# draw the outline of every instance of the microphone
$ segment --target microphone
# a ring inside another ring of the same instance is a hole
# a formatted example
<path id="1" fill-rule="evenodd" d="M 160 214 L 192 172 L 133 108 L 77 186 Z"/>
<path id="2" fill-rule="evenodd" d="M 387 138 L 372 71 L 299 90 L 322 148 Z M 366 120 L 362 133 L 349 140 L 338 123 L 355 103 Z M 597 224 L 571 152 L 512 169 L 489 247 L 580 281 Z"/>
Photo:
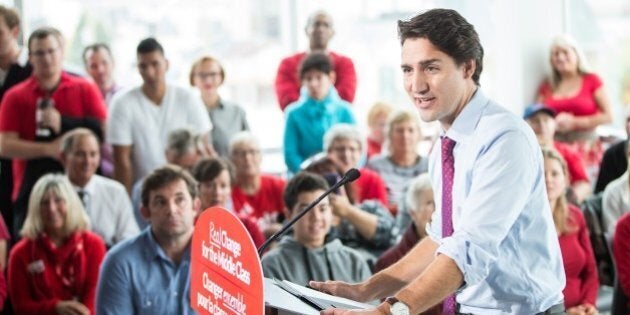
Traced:
<path id="1" fill-rule="evenodd" d="M 285 234 L 293 225 L 309 211 L 313 208 L 325 197 L 335 190 L 347 183 L 352 182 L 359 178 L 361 174 L 357 169 L 353 168 L 344 174 L 342 178 L 319 197 L 314 201 L 307 206 L 304 210 L 294 217 L 287 223 L 282 227 L 282 229 L 275 233 L 258 248 L 258 253 L 260 257 L 262 254 L 269 245 L 269 244 L 277 239 L 281 236 Z"/>

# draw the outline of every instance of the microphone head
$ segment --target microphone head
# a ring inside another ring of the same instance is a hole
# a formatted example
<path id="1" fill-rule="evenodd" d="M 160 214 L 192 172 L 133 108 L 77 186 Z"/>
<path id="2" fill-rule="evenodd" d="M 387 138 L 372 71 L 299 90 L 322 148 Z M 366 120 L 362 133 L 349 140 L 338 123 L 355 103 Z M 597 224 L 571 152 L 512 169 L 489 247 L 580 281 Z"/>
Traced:
<path id="1" fill-rule="evenodd" d="M 344 177 L 346 180 L 346 182 L 352 182 L 359 178 L 361 174 L 356 168 L 351 168 L 353 169 L 348 170 L 344 176 Z"/>

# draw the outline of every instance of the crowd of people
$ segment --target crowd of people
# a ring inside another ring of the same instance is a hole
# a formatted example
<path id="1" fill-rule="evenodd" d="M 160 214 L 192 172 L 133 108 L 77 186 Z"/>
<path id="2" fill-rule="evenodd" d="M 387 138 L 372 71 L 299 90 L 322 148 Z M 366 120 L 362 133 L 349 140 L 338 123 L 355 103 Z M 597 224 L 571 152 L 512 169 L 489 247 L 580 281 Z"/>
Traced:
<path id="1" fill-rule="evenodd" d="M 418 151 L 422 130 L 418 112 L 376 101 L 367 118 L 368 135 L 359 129 L 352 105 L 358 81 L 352 59 L 327 48 L 335 32 L 331 16 L 322 10 L 312 14 L 307 21 L 308 50 L 280 60 L 275 83 L 276 98 L 285 118 L 283 150 L 288 173 L 283 177 L 261 172 L 263 154 L 255 132 L 249 126 L 244 108 L 221 97 L 218 90 L 228 77 L 219 60 L 206 55 L 191 63 L 188 89 L 166 81 L 169 65 L 166 50 L 155 37 L 141 40 L 136 49 L 137 67 L 143 83 L 136 87 L 120 87 L 113 76 L 114 58 L 108 44 L 96 43 L 85 48 L 83 56 L 87 78 L 63 70 L 64 36 L 54 27 L 42 27 L 29 34 L 26 47 L 19 47 L 20 15 L 14 10 L 0 5 L 0 211 L 0 307 L 23 314 L 193 314 L 189 299 L 190 244 L 196 215 L 210 207 L 221 206 L 240 218 L 257 247 L 352 168 L 359 168 L 362 176 L 325 198 L 262 256 L 263 274 L 305 285 L 312 280 L 362 282 L 400 260 L 418 244 L 433 237 L 432 218 L 438 204 L 431 179 L 429 158 Z M 584 217 L 579 207 L 584 200 L 601 194 L 606 232 L 614 242 L 618 275 L 622 288 L 630 294 L 630 266 L 627 261 L 630 225 L 630 195 L 627 139 L 606 148 L 595 132 L 595 127 L 611 122 L 611 109 L 601 79 L 589 70 L 580 49 L 570 37 L 560 36 L 552 44 L 549 57 L 552 74 L 540 87 L 537 101 L 525 109 L 522 117 L 536 137 L 542 157 L 547 200 L 563 262 L 564 302 L 568 314 L 595 314 L 599 283 L 597 266 Z M 509 177 L 510 165 L 456 165 Z M 441 314 L 442 304 L 426 310 L 424 314 Z M 481 64 L 469 83 L 478 86 Z M 430 73 L 439 66 L 427 65 L 423 71 Z M 461 193 L 451 197 L 463 201 Z"/>

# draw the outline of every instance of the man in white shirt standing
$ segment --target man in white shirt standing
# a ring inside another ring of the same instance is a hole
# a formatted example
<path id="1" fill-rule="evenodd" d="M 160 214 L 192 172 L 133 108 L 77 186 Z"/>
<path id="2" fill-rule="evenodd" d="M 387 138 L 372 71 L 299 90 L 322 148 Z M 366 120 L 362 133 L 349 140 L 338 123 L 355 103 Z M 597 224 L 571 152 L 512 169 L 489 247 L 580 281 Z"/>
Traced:
<path id="1" fill-rule="evenodd" d="M 109 124 L 107 130 L 107 140 L 113 145 L 114 155 L 114 178 L 123 184 L 129 193 L 134 182 L 147 175 L 154 169 L 166 163 L 164 152 L 166 146 L 168 135 L 172 130 L 188 127 L 200 133 L 209 134 L 212 128 L 210 120 L 204 106 L 199 98 L 190 91 L 167 83 L 165 75 L 169 65 L 168 61 L 165 57 L 163 47 L 155 38 L 148 38 L 141 41 L 137 48 L 137 59 L 138 69 L 143 80 L 143 84 L 116 97 L 111 104 Z"/>
<path id="2" fill-rule="evenodd" d="M 83 128 L 78 128 L 65 135 L 62 144 L 62 161 L 67 176 L 79 195 L 90 219 L 92 231 L 99 235 L 109 247 L 125 239 L 135 236 L 139 233 L 139 229 L 134 218 L 131 202 L 123 186 L 115 181 L 95 174 L 100 160 L 100 156 L 98 140 L 90 130 Z"/>

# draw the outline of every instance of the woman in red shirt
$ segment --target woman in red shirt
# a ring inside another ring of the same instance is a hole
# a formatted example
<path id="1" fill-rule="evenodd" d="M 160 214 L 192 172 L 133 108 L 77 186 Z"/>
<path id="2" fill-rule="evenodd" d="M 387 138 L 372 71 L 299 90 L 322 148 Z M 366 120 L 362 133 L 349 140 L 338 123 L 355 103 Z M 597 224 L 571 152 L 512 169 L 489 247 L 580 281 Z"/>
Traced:
<path id="1" fill-rule="evenodd" d="M 39 179 L 33 189 L 29 199 L 28 215 L 21 231 L 22 239 L 15 245 L 10 254 L 8 269 L 9 294 L 16 314 L 94 314 L 94 301 L 99 269 L 106 251 L 104 243 L 97 235 L 88 231 L 89 220 L 77 194 L 66 177 L 58 174 L 48 174 Z"/>
<path id="2" fill-rule="evenodd" d="M 550 59 L 552 73 L 549 79 L 540 86 L 537 100 L 558 113 L 555 119 L 557 123 L 556 139 L 573 144 L 576 150 L 582 154 L 585 164 L 592 172 L 592 176 L 596 176 L 603 152 L 601 146 L 594 131 L 597 126 L 612 122 L 612 117 L 610 103 L 605 93 L 601 79 L 595 74 L 588 71 L 586 60 L 574 41 L 570 37 L 563 35 L 555 38 L 551 46 Z"/>
<path id="3" fill-rule="evenodd" d="M 590 315 L 598 313 L 595 307 L 599 282 L 596 265 L 584 217 L 578 208 L 568 203 L 565 196 L 569 182 L 566 164 L 562 157 L 555 150 L 543 148 L 545 180 L 551 211 L 558 234 L 566 278 L 566 285 L 563 291 L 567 315 L 578 314 Z"/>

